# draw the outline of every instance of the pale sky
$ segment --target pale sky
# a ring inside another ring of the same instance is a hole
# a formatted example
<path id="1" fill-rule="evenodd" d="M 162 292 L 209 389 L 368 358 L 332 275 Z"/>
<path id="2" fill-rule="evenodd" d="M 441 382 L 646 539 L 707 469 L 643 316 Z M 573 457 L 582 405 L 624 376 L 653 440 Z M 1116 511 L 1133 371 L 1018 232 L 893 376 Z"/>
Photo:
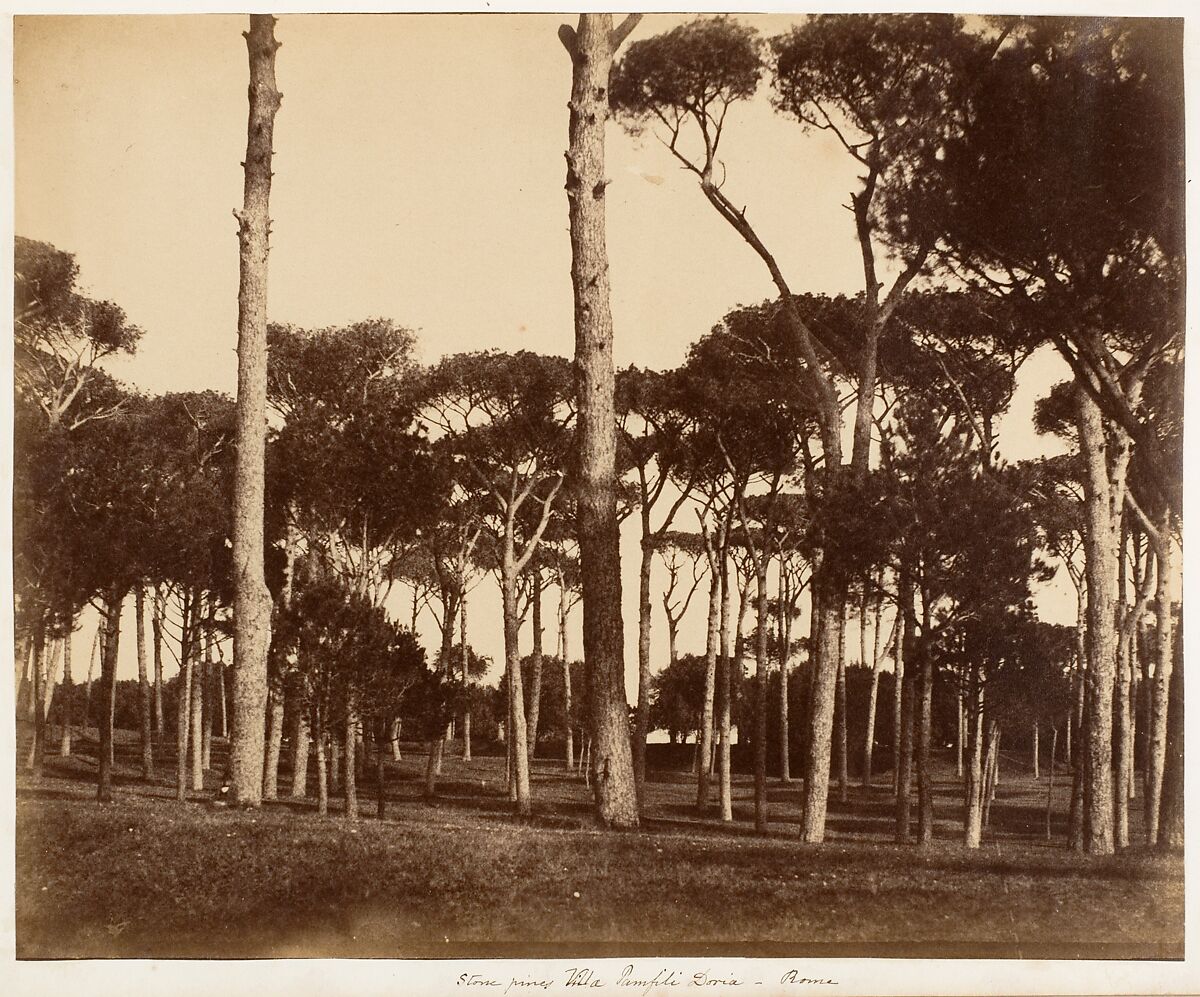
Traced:
<path id="1" fill-rule="evenodd" d="M 489 347 L 570 355 L 574 342 L 564 179 L 570 63 L 555 34 L 561 15 L 281 16 L 276 80 L 285 98 L 276 121 L 269 302 L 271 320 L 313 327 L 384 315 L 418 331 L 422 358 Z M 110 364 L 113 374 L 149 392 L 214 388 L 234 392 L 236 369 L 237 239 L 232 210 L 241 205 L 247 105 L 244 16 L 206 15 L 139 17 L 17 17 L 14 23 L 16 232 L 76 254 L 85 291 L 118 302 L 146 333 L 135 357 Z M 774 296 L 762 263 L 709 207 L 695 184 L 649 134 L 634 139 L 613 123 L 608 134 L 608 231 L 617 363 L 669 368 L 732 307 Z M 755 101 L 731 111 L 722 148 L 730 196 L 746 210 L 797 292 L 854 293 L 862 284 L 848 200 L 856 172 L 838 145 L 772 112 L 764 90 Z M 1027 367 L 1012 411 L 1001 427 L 1001 453 L 1013 461 L 1058 447 L 1028 430 L 1034 399 L 1067 371 L 1053 354 L 1039 354 Z M 501 662 L 500 603 L 489 581 L 472 597 L 472 642 Z M 636 691 L 636 526 L 629 521 L 624 544 L 626 657 L 631 697 Z M 1073 623 L 1075 597 L 1062 577 L 1038 600 L 1047 619 Z M 684 651 L 703 650 L 703 598 L 698 593 L 680 640 Z M 683 18 L 652 13 L 634 30 L 633 41 L 669 29 Z M 95 621 L 87 619 L 74 644 L 76 678 L 85 670 Z M 783 32 L 797 17 L 743 15 L 766 35 Z M 124 626 L 120 676 L 135 674 L 131 613 Z M 656 599 L 654 662 L 666 662 L 666 626 Z M 425 646 L 435 648 L 432 621 L 425 621 Z"/>

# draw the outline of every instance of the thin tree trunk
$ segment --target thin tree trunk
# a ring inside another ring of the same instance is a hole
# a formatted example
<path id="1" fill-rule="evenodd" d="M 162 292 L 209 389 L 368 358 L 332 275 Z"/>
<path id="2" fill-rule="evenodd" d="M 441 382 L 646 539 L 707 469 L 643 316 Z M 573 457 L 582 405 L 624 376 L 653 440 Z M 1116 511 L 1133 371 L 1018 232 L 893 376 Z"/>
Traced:
<path id="1" fill-rule="evenodd" d="M 374 749 L 375 765 L 375 774 L 377 801 L 377 818 L 383 820 L 386 815 L 386 789 L 384 756 L 383 751 L 390 725 L 386 719 L 380 719 L 376 728 Z"/>
<path id="2" fill-rule="evenodd" d="M 923 607 L 924 621 L 918 654 L 920 665 L 920 714 L 917 767 L 918 773 L 918 839 L 921 845 L 928 845 L 933 841 L 934 821 L 933 775 L 931 770 L 932 714 L 934 683 L 933 663 L 925 635 L 929 633 L 930 624 L 929 601 L 927 594 L 923 594 Z"/>
<path id="3" fill-rule="evenodd" d="M 343 775 L 341 759 L 341 747 L 335 732 L 331 730 L 327 735 L 329 742 L 328 748 L 330 772 L 329 780 L 330 784 L 330 791 L 335 793 L 341 791 Z"/>
<path id="4" fill-rule="evenodd" d="M 564 24 L 559 33 L 573 64 L 566 187 L 569 209 L 576 338 L 576 437 L 578 450 L 577 531 L 583 588 L 584 656 L 589 672 L 592 742 L 597 757 L 591 766 L 597 775 L 594 791 L 598 819 L 608 827 L 634 828 L 640 821 L 628 730 L 628 708 L 624 687 L 624 660 L 619 533 L 616 503 L 616 431 L 609 275 L 605 236 L 605 199 L 604 132 L 609 113 L 608 85 L 614 51 L 641 15 L 630 15 L 615 32 L 610 13 L 584 13 L 574 31 Z"/>
<path id="5" fill-rule="evenodd" d="M 1179 662 L 1173 667 L 1169 685 L 1169 701 L 1167 721 L 1165 759 L 1161 789 L 1157 847 L 1164 850 L 1182 850 L 1185 843 L 1184 811 L 1185 805 L 1185 777 L 1184 668 Z"/>
<path id="6" fill-rule="evenodd" d="M 230 748 L 231 796 L 239 805 L 256 806 L 261 802 L 264 751 L 264 717 L 267 694 L 267 656 L 270 644 L 272 604 L 264 573 L 264 519 L 267 357 L 267 297 L 269 198 L 272 177 L 273 123 L 282 98 L 275 84 L 275 53 L 279 46 L 274 37 L 274 16 L 252 14 L 246 39 L 249 58 L 249 111 L 243 211 L 239 216 L 240 270 L 239 293 L 237 422 L 233 500 L 234 649 L 233 732 Z"/>
<path id="7" fill-rule="evenodd" d="M 983 754 L 983 739 L 985 718 L 984 709 L 984 691 L 981 683 L 976 685 L 974 708 L 969 711 L 968 722 L 973 718 L 974 722 L 971 731 L 971 750 L 966 782 L 966 807 L 964 823 L 964 842 L 967 848 L 977 849 L 981 846 L 983 809 L 983 777 L 984 773 Z"/>
<path id="8" fill-rule="evenodd" d="M 543 660 L 543 635 L 541 602 L 543 590 L 541 571 L 536 571 L 532 586 L 532 646 L 530 663 L 531 677 L 527 726 L 527 752 L 531 762 L 535 758 L 540 712 Z"/>
<path id="9" fill-rule="evenodd" d="M 1039 752 L 1040 748 L 1039 739 L 1039 723 L 1035 720 L 1032 725 L 1032 749 L 1031 756 L 1033 779 L 1036 781 L 1040 779 L 1040 763 Z"/>
<path id="10" fill-rule="evenodd" d="M 302 715 L 298 713 L 294 733 L 292 747 L 292 779 L 290 793 L 291 798 L 304 798 L 307 794 L 307 775 L 309 756 L 310 739 L 308 723 Z"/>
<path id="11" fill-rule="evenodd" d="M 911 675 L 911 669 L 906 669 L 901 692 L 902 704 L 902 714 L 900 734 L 900 747 L 898 767 L 899 775 L 899 786 L 896 798 L 896 840 L 900 843 L 908 843 L 911 839 L 911 792 L 914 738 L 915 684 L 915 676 Z"/>
<path id="12" fill-rule="evenodd" d="M 113 716 L 122 606 L 124 598 L 124 592 L 112 592 L 105 596 L 104 610 L 106 618 L 104 644 L 101 665 L 102 710 L 100 721 L 98 781 L 97 799 L 102 803 L 112 800 L 113 739 Z"/>
<path id="13" fill-rule="evenodd" d="M 791 603 L 790 582 L 787 576 L 784 558 L 781 553 L 779 561 L 778 601 L 780 624 L 780 645 L 779 746 L 780 781 L 785 784 L 791 782 L 790 762 L 790 728 L 788 688 L 791 647 L 792 618 L 786 607 L 790 607 Z"/>
<path id="14" fill-rule="evenodd" d="M 27 766 L 34 776 L 41 777 L 43 766 L 45 727 L 43 701 L 45 697 L 43 674 L 43 660 L 45 656 L 45 627 L 40 618 L 35 625 L 34 648 L 32 663 L 32 672 L 33 692 L 32 696 L 33 716 L 33 740 Z"/>
<path id="15" fill-rule="evenodd" d="M 192 783 L 193 790 L 199 791 L 204 790 L 202 744 L 203 732 L 204 692 L 204 678 L 203 663 L 198 653 L 193 656 L 193 664 L 191 672 L 192 695 L 191 700 L 191 739 L 190 748 Z M 203 602 L 201 602 L 201 620 L 196 627 L 195 642 L 196 648 L 199 652 L 201 626 L 203 626 Z"/>
<path id="16" fill-rule="evenodd" d="M 702 812 L 708 807 L 711 766 L 714 744 L 714 709 L 717 672 L 721 598 L 721 586 L 720 573 L 714 558 L 710 563 L 710 582 L 709 605 L 706 639 L 704 690 L 701 719 L 699 755 L 701 761 L 697 775 L 697 791 L 696 808 Z"/>
<path id="17" fill-rule="evenodd" d="M 730 640 L 731 592 L 729 582 L 728 555 L 724 549 L 720 554 L 721 571 L 720 656 L 718 680 L 721 692 L 721 707 L 719 717 L 719 737 L 718 762 L 719 796 L 722 822 L 732 822 L 731 763 L 731 726 L 732 662 Z"/>
<path id="18" fill-rule="evenodd" d="M 834 723 L 834 749 L 838 778 L 839 801 L 844 804 L 848 802 L 848 730 L 845 643 L 845 637 L 847 625 L 847 607 L 843 600 L 838 625 L 838 666 Z"/>
<path id="19" fill-rule="evenodd" d="M 982 798 L 982 823 L 985 828 L 990 825 L 990 819 L 991 805 L 995 798 L 999 750 L 999 728 L 996 722 L 992 721 L 989 726 L 990 733 L 984 765 L 984 782 Z"/>
<path id="20" fill-rule="evenodd" d="M 964 776 L 964 756 L 965 726 L 966 722 L 961 684 L 956 692 L 957 715 L 956 738 L 956 775 L 961 780 Z"/>
<path id="21" fill-rule="evenodd" d="M 325 746 L 325 734 L 319 709 L 314 715 L 313 736 L 315 747 L 317 770 L 318 814 L 322 816 L 327 815 L 328 811 L 329 788 L 328 783 L 328 769 Z"/>
<path id="22" fill-rule="evenodd" d="M 1164 524 L 1160 531 L 1161 540 L 1156 551 L 1158 561 L 1155 593 L 1157 634 L 1155 643 L 1156 661 L 1152 698 L 1148 792 L 1145 803 L 1147 814 L 1147 840 L 1152 843 L 1158 840 L 1162 785 L 1166 759 L 1170 678 L 1172 669 L 1173 643 L 1171 605 L 1169 593 L 1170 561 L 1170 539 L 1168 529 L 1169 524 Z"/>
<path id="23" fill-rule="evenodd" d="M 565 587 L 560 589 L 559 622 L 559 635 L 560 657 L 563 673 L 564 697 L 565 760 L 568 773 L 574 764 L 574 747 L 572 713 L 572 697 L 571 678 L 568 649 L 567 612 L 567 591 Z"/>
<path id="24" fill-rule="evenodd" d="M 649 723 L 651 688 L 651 576 L 654 551 L 650 536 L 649 509 L 642 507 L 642 534 L 639 579 L 638 680 L 638 692 L 635 716 L 635 730 L 632 744 L 635 785 L 640 798 L 643 791 L 646 763 L 646 742 L 649 731 Z"/>
<path id="25" fill-rule="evenodd" d="M 189 740 L 189 724 L 192 683 L 192 658 L 193 646 L 192 631 L 195 625 L 195 615 L 190 598 L 185 597 L 183 609 L 183 628 L 180 639 L 181 665 L 176 698 L 176 742 L 177 754 L 176 777 L 176 799 L 181 802 L 187 800 L 187 760 Z"/>
<path id="26" fill-rule="evenodd" d="M 755 819 L 756 832 L 766 833 L 768 818 L 768 804 L 766 788 L 767 735 L 767 686 L 769 621 L 768 616 L 767 553 L 763 550 L 759 556 L 757 575 L 757 604 L 756 609 L 757 625 L 755 683 L 755 715 L 756 719 L 754 745 Z"/>
<path id="27" fill-rule="evenodd" d="M 163 699 L 163 665 L 162 650 L 163 634 L 162 630 L 163 598 L 160 587 L 156 585 L 153 592 L 151 603 L 151 620 L 154 678 L 154 728 L 156 736 L 160 739 L 164 736 L 165 726 Z"/>
<path id="28" fill-rule="evenodd" d="M 1052 730 L 1052 735 L 1046 807 L 1046 839 L 1051 840 L 1051 820 L 1055 770 L 1055 758 L 1058 736 L 1058 729 L 1056 725 Z"/>
<path id="29" fill-rule="evenodd" d="M 152 737 L 153 709 L 147 669 L 145 631 L 145 597 L 143 585 L 139 582 L 135 587 L 136 642 L 139 686 L 139 699 L 141 726 L 141 753 L 143 778 L 150 781 L 154 776 L 154 771 Z"/>
<path id="30" fill-rule="evenodd" d="M 344 735 L 344 774 L 343 778 L 344 790 L 344 817 L 354 822 L 358 819 L 356 750 L 357 746 L 357 718 L 352 704 L 348 704 Z"/>
<path id="31" fill-rule="evenodd" d="M 85 687 L 85 699 L 83 713 L 83 721 L 82 725 L 85 730 L 89 726 L 90 716 L 90 706 L 92 679 L 96 663 L 101 653 L 104 639 L 105 619 L 102 615 L 98 624 L 92 647 Z"/>
<path id="32" fill-rule="evenodd" d="M 267 717 L 267 726 L 268 732 L 266 754 L 264 765 L 262 795 L 263 800 L 276 800 L 278 793 L 278 775 L 285 715 L 284 684 L 279 682 L 269 691 Z"/>
<path id="33" fill-rule="evenodd" d="M 467 598 L 465 586 L 460 594 L 459 609 L 459 629 L 462 673 L 464 688 L 468 696 L 463 715 L 462 761 L 472 761 L 472 746 L 471 713 L 469 694 L 471 686 L 471 680 L 469 672 L 469 654 L 467 617 Z"/>
<path id="34" fill-rule="evenodd" d="M 512 554 L 510 537 L 507 541 L 503 578 L 503 605 L 506 663 L 508 683 L 508 722 L 506 732 L 507 747 L 510 758 L 510 797 L 514 798 L 518 814 L 528 816 L 532 811 L 524 704 L 519 652 L 519 623 L 516 600 L 516 577 Z"/>
<path id="35" fill-rule="evenodd" d="M 62 689 L 61 732 L 59 744 L 59 753 L 61 757 L 70 757 L 72 746 L 73 705 L 74 689 L 72 670 L 72 642 L 75 620 L 71 619 L 64 643 L 63 658 L 64 667 Z"/>

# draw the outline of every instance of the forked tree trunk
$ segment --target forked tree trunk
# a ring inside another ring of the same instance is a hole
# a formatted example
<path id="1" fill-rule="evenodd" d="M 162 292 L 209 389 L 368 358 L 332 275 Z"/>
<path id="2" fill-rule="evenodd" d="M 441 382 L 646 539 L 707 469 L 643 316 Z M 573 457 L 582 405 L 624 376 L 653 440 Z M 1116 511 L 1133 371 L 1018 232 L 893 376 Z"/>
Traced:
<path id="1" fill-rule="evenodd" d="M 152 705 L 147 666 L 144 617 L 145 613 L 144 586 L 139 582 L 135 587 L 136 642 L 139 688 L 139 700 L 141 727 L 141 754 L 143 779 L 150 780 L 154 775 L 152 736 Z"/>
<path id="2" fill-rule="evenodd" d="M 234 656 L 233 729 L 230 750 L 231 796 L 239 805 L 256 806 L 261 801 L 264 752 L 264 716 L 267 694 L 267 658 L 271 634 L 271 599 L 264 574 L 264 519 L 267 355 L 267 303 L 269 200 L 272 179 L 273 123 L 282 98 L 275 84 L 275 54 L 279 46 L 274 37 L 274 16 L 252 14 L 246 39 L 249 58 L 249 109 L 243 210 L 239 216 L 240 272 L 239 290 L 237 423 L 233 499 Z"/>
<path id="3" fill-rule="evenodd" d="M 595 802 L 599 821 L 607 827 L 634 828 L 640 821 L 628 730 L 628 708 L 624 687 L 624 659 L 619 536 L 616 502 L 616 433 L 609 278 L 605 233 L 605 199 L 604 132 L 609 113 L 608 85 L 614 52 L 641 15 L 630 15 L 615 32 L 610 13 L 581 14 L 575 31 L 564 25 L 558 33 L 573 63 L 566 178 L 572 258 L 571 272 L 574 297 L 578 460 L 577 531 L 583 587 L 584 654 L 589 676 Z"/>
<path id="4" fill-rule="evenodd" d="M 101 661 L 101 680 L 102 700 L 99 737 L 99 755 L 97 800 L 108 803 L 112 797 L 113 746 L 113 717 L 121 619 L 121 611 L 125 593 L 114 591 L 106 595 L 104 600 L 105 628 L 104 645 Z"/>

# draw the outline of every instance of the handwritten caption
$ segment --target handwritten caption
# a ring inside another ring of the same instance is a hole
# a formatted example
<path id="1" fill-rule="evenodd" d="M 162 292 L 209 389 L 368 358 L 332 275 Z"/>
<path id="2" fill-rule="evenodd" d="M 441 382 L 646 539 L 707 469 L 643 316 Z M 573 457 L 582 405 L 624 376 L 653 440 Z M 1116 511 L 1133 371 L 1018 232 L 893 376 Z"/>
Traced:
<path id="1" fill-rule="evenodd" d="M 627 964 L 615 975 L 603 975 L 591 967 L 569 967 L 560 975 L 530 975 L 499 977 L 476 973 L 461 973 L 456 980 L 459 988 L 501 995 L 513 993 L 556 992 L 560 990 L 606 991 L 614 987 L 618 992 L 646 997 L 656 993 L 696 990 L 715 994 L 759 986 L 769 983 L 785 987 L 836 986 L 838 981 L 828 978 L 808 977 L 798 970 L 790 969 L 777 978 L 763 979 L 705 970 L 685 972 L 677 969 L 658 968 L 653 972 L 638 969 L 632 964 Z"/>

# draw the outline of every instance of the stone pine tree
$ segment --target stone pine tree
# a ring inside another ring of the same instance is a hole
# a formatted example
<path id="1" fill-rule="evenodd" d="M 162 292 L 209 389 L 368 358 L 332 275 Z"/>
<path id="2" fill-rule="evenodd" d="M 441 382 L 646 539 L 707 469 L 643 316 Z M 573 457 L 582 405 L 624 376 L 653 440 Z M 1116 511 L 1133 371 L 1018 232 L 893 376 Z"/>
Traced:
<path id="1" fill-rule="evenodd" d="M 569 211 L 575 313 L 579 480 L 577 526 L 583 581 L 583 639 L 590 689 L 594 790 L 600 822 L 613 827 L 636 827 L 639 820 L 628 729 L 628 707 L 625 694 L 617 490 L 612 331 L 605 226 L 604 132 L 609 115 L 609 80 L 614 54 L 642 15 L 630 14 L 614 29 L 610 13 L 581 14 L 576 29 L 563 24 L 558 34 L 573 64 L 566 183 Z"/>
<path id="2" fill-rule="evenodd" d="M 267 656 L 270 644 L 271 600 L 263 569 L 267 358 L 267 289 L 269 238 L 269 199 L 272 177 L 273 123 L 282 98 L 275 83 L 275 54 L 280 44 L 274 39 L 274 16 L 250 15 L 250 30 L 245 34 L 249 58 L 249 110 L 243 210 L 238 214 L 240 257 L 238 337 L 237 448 L 233 504 L 234 636 L 233 724 L 230 755 L 231 792 L 237 803 L 256 806 L 261 801 L 264 754 L 264 713 L 267 696 Z"/>

